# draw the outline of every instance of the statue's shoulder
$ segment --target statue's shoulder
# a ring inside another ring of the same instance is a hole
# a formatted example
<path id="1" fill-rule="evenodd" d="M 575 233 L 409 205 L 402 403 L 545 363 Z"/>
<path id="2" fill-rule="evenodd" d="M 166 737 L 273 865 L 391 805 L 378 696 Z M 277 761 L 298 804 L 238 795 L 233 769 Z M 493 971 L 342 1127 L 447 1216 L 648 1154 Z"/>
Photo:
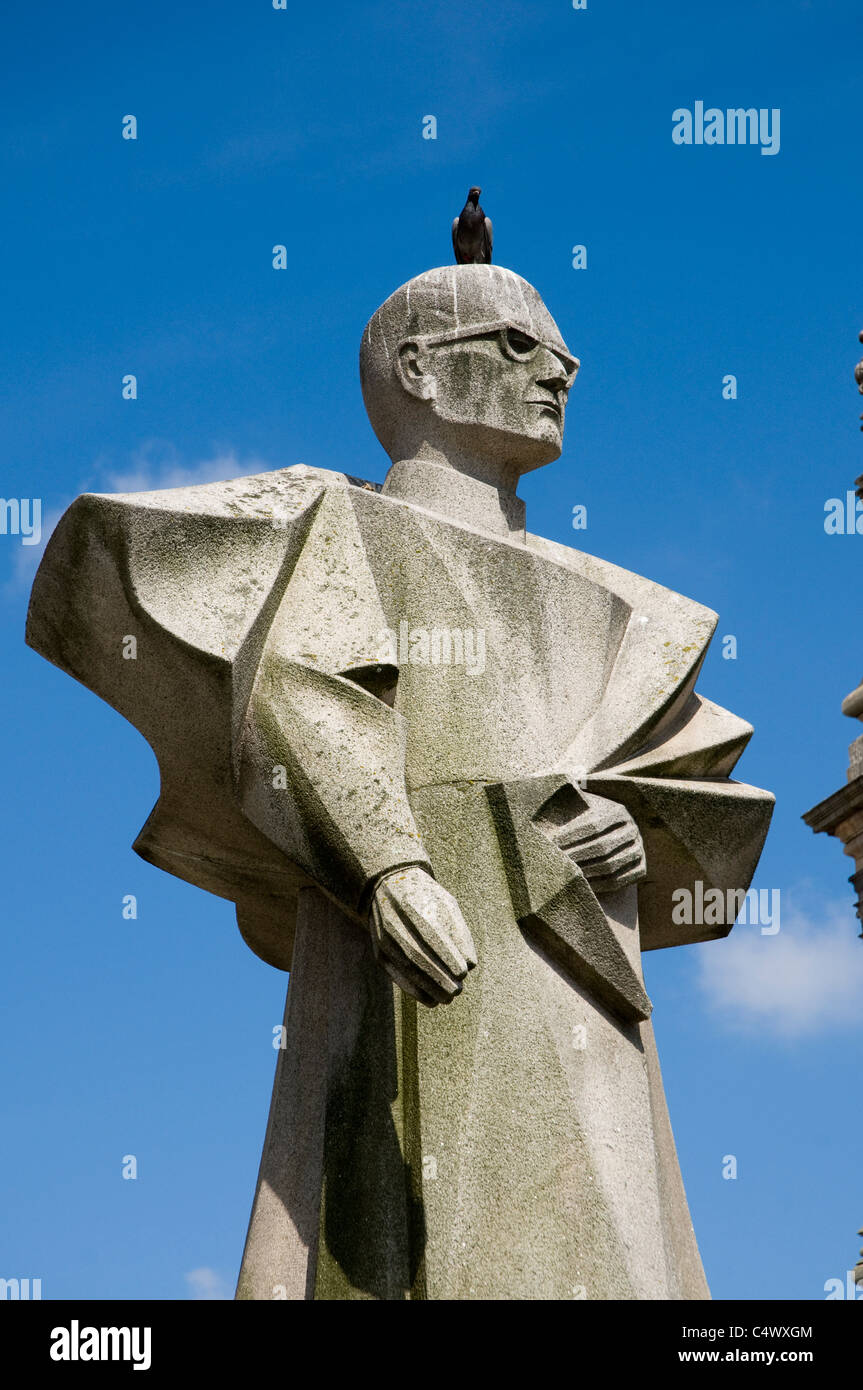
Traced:
<path id="1" fill-rule="evenodd" d="M 528 533 L 525 538 L 528 549 L 553 562 L 565 566 L 585 579 L 617 595 L 635 612 L 648 617 L 654 615 L 679 616 L 689 624 L 694 623 L 707 634 L 712 633 L 719 616 L 708 607 L 654 581 L 583 551 Z"/>
<path id="2" fill-rule="evenodd" d="M 79 560 L 96 546 L 112 552 L 150 551 L 155 540 L 174 549 L 189 547 L 190 554 L 197 548 L 196 563 L 200 563 L 207 554 L 238 543 L 238 531 L 250 532 L 260 538 L 268 531 L 283 533 L 301 527 L 326 494 L 347 493 L 358 487 L 377 492 L 380 487 L 342 472 L 300 465 L 211 482 L 187 483 L 167 488 L 111 493 L 82 493 L 67 509 L 50 537 L 37 580 L 42 583 L 48 570 Z"/>
<path id="3" fill-rule="evenodd" d="M 141 514 L 143 520 L 155 513 L 180 519 L 190 516 L 267 521 L 271 523 L 303 511 L 328 490 L 358 487 L 379 491 L 378 486 L 338 471 L 300 464 L 225 480 L 180 485 L 168 488 L 119 493 L 82 493 L 66 514 L 112 513 L 119 518 Z"/>
<path id="4" fill-rule="evenodd" d="M 310 519 L 327 496 L 345 496 L 355 487 L 375 487 L 336 471 L 299 465 L 226 480 L 135 492 L 82 494 L 66 510 L 49 539 L 33 585 L 28 613 L 27 642 L 53 661 L 60 626 L 76 630 L 93 623 L 93 615 L 103 612 L 107 592 L 123 612 L 131 605 L 190 641 L 190 613 L 208 616 L 214 631 L 196 644 L 224 650 L 224 614 L 228 609 L 247 616 L 261 606 L 261 594 L 269 592 L 285 565 L 287 555 L 296 555 Z"/>

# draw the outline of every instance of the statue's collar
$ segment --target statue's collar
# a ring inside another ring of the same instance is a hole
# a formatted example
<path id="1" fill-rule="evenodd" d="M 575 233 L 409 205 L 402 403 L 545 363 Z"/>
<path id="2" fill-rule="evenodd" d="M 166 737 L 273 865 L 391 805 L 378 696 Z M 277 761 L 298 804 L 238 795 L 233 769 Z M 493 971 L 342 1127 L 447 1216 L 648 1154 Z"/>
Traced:
<path id="1" fill-rule="evenodd" d="M 420 459 L 411 459 L 394 462 L 381 489 L 384 495 L 418 506 L 465 525 L 524 544 L 525 540 L 525 504 L 515 493 L 449 467 Z"/>

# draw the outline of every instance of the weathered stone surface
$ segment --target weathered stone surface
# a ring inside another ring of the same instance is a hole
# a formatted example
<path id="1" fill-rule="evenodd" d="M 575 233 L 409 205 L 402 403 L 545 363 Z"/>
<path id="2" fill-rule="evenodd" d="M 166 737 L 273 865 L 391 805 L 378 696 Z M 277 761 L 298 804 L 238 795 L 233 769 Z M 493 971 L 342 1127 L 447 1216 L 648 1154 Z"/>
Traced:
<path id="1" fill-rule="evenodd" d="M 844 853 L 853 859 L 856 871 L 849 878 L 857 894 L 856 909 L 863 937 L 863 735 L 852 741 L 848 749 L 849 759 L 845 785 L 804 814 L 803 819 L 817 833 L 825 832 L 838 838 L 842 844 Z M 863 720 L 863 683 L 846 696 L 842 702 L 842 711 L 846 716 Z"/>
<path id="2" fill-rule="evenodd" d="M 526 533 L 518 476 L 559 456 L 567 395 L 577 367 L 535 289 L 501 267 L 467 265 L 430 271 L 393 294 L 365 329 L 360 372 L 370 418 L 393 463 L 382 492 L 343 473 L 299 467 L 224 483 L 157 493 L 79 498 L 56 529 L 34 587 L 27 641 L 131 718 L 155 748 L 163 792 L 135 846 L 150 861 L 235 902 L 243 937 L 262 958 L 292 973 L 273 1103 L 238 1293 L 243 1298 L 674 1298 L 707 1296 L 668 1123 L 641 972 L 641 950 L 724 935 L 731 925 L 674 924 L 671 908 L 675 888 L 747 888 L 767 829 L 773 797 L 728 779 L 751 728 L 693 692 L 716 616 L 702 606 L 615 566 Z M 137 660 L 123 660 L 124 636 L 137 637 Z"/>

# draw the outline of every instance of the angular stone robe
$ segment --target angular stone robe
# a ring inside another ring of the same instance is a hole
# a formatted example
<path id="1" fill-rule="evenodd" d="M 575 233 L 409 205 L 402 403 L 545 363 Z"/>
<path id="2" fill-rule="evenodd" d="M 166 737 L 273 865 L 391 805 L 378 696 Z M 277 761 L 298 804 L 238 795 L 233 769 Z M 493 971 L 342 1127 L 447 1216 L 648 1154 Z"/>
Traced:
<path id="1" fill-rule="evenodd" d="M 641 980 L 640 951 L 725 935 L 730 926 L 673 926 L 671 894 L 675 888 L 747 888 L 766 833 L 773 797 L 727 778 L 752 729 L 693 692 L 716 616 L 696 603 L 613 565 L 531 535 L 508 539 L 461 524 L 335 472 L 299 467 L 223 483 L 161 492 L 78 498 L 55 530 L 33 588 L 27 642 L 125 714 L 151 743 L 162 771 L 161 796 L 134 846 L 148 861 L 235 903 L 243 938 L 265 961 L 292 972 L 271 1114 L 238 1292 L 244 1298 L 687 1298 L 708 1296 L 682 1187 Z M 478 946 L 479 964 L 454 1003 L 429 1010 L 400 994 L 373 959 L 365 919 L 372 886 L 383 870 L 424 863 L 457 898 Z M 630 809 L 646 843 L 647 880 L 599 901 L 549 836 L 578 803 L 577 783 Z M 420 664 L 390 635 L 406 628 L 484 631 L 486 668 Z M 122 658 L 124 637 L 137 637 L 137 659 Z"/>

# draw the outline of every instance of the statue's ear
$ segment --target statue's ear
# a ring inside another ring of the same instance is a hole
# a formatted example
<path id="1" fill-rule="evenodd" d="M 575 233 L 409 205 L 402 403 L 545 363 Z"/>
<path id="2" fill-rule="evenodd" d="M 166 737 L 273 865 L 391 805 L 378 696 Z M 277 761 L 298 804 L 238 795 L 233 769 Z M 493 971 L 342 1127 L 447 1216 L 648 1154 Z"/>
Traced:
<path id="1" fill-rule="evenodd" d="M 435 400 L 437 393 L 436 377 L 428 370 L 429 356 L 416 342 L 407 341 L 400 344 L 396 360 L 396 370 L 402 386 L 408 393 L 421 400 Z"/>

